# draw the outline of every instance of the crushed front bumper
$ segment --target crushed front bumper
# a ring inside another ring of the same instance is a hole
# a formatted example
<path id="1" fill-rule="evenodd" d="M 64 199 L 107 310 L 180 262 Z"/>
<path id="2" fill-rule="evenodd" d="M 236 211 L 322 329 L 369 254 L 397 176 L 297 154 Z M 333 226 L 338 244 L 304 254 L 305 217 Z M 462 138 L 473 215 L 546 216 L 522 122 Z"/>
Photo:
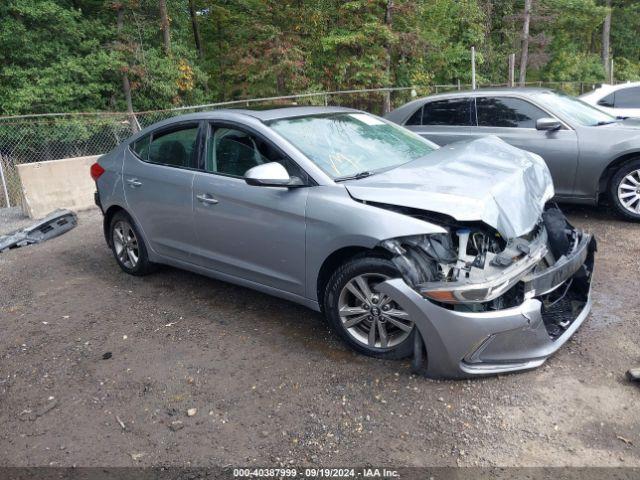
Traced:
<path id="1" fill-rule="evenodd" d="M 378 285 L 377 290 L 392 297 L 413 319 L 418 330 L 414 355 L 414 368 L 430 377 L 460 378 L 524 370 L 538 367 L 567 341 L 585 320 L 591 308 L 591 297 L 590 293 L 596 244 L 593 236 L 583 233 L 574 252 L 540 274 L 523 278 L 521 287 L 524 291 L 524 301 L 519 305 L 511 308 L 478 312 L 454 310 L 427 300 L 400 278 L 388 280 Z"/>

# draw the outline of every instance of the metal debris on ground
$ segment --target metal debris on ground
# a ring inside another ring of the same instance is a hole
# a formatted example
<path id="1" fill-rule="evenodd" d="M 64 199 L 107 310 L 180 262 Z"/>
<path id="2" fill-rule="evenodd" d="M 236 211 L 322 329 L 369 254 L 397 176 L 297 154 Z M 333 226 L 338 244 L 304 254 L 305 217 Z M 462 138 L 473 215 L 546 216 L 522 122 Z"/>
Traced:
<path id="1" fill-rule="evenodd" d="M 630 381 L 639 382 L 640 382 L 640 367 L 636 368 L 633 368 L 629 369 L 626 373 L 627 377 Z"/>
<path id="2" fill-rule="evenodd" d="M 57 209 L 46 217 L 29 227 L 0 236 L 0 253 L 9 249 L 20 247 L 45 241 L 60 235 L 74 228 L 77 224 L 77 217 L 75 213 L 69 210 L 63 209 Z"/>

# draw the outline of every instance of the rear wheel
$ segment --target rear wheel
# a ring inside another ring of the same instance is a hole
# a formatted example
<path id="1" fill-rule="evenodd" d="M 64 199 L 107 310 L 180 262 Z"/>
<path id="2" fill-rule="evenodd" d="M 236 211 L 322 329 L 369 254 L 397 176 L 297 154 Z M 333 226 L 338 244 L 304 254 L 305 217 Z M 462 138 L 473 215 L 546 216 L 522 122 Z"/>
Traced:
<path id="1" fill-rule="evenodd" d="M 640 221 L 640 159 L 636 159 L 620 167 L 612 177 L 610 188 L 610 196 L 613 204 L 621 215 L 630 220 Z"/>
<path id="2" fill-rule="evenodd" d="M 143 240 L 130 216 L 122 211 L 115 214 L 111 220 L 110 229 L 111 248 L 115 258 L 122 270 L 132 275 L 140 276 L 145 275 L 151 272 L 153 264 L 148 259 L 147 250 Z"/>
<path id="3" fill-rule="evenodd" d="M 381 358 L 404 358 L 410 355 L 413 349 L 414 324 L 407 313 L 394 301 L 389 297 L 376 291 L 376 285 L 390 278 L 400 277 L 399 272 L 391 261 L 378 257 L 361 257 L 349 261 L 336 270 L 327 284 L 324 299 L 324 311 L 331 327 L 355 350 L 366 355 Z"/>

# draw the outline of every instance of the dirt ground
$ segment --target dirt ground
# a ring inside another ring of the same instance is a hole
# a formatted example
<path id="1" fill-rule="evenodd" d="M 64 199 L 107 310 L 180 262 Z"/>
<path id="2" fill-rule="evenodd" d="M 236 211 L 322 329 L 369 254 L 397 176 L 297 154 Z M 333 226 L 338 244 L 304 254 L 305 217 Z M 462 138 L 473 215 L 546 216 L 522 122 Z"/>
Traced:
<path id="1" fill-rule="evenodd" d="M 594 232 L 599 242 L 592 314 L 576 334 L 545 366 L 530 372 L 470 381 L 435 381 L 411 375 L 407 362 L 380 361 L 353 354 L 328 330 L 320 315 L 288 302 L 208 278 L 166 267 L 146 278 L 129 277 L 118 268 L 102 237 L 100 213 L 96 210 L 80 213 L 78 228 L 46 243 L 0 253 L 0 466 L 129 466 L 134 465 L 227 466 L 319 465 L 324 466 L 471 466 L 640 466 L 640 388 L 625 381 L 624 371 L 640 362 L 639 225 L 612 219 L 606 210 L 568 207 L 573 222 Z M 0 230 L 9 230 L 13 222 L 4 220 Z"/>

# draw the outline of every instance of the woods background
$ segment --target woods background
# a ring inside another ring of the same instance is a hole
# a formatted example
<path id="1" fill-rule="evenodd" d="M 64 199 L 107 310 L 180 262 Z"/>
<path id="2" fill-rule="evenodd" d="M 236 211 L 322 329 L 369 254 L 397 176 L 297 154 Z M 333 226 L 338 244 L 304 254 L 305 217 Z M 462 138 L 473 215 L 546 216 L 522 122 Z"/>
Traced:
<path id="1" fill-rule="evenodd" d="M 476 46 L 479 83 L 504 83 L 508 78 L 508 54 L 516 53 L 516 80 L 604 82 L 611 55 L 615 60 L 615 80 L 640 79 L 640 2 L 631 0 L 356 0 L 352 1 L 264 0 L 3 0 L 0 6 L 0 115 L 55 112 L 148 110 L 235 99 L 332 90 L 470 82 L 470 46 Z"/>

